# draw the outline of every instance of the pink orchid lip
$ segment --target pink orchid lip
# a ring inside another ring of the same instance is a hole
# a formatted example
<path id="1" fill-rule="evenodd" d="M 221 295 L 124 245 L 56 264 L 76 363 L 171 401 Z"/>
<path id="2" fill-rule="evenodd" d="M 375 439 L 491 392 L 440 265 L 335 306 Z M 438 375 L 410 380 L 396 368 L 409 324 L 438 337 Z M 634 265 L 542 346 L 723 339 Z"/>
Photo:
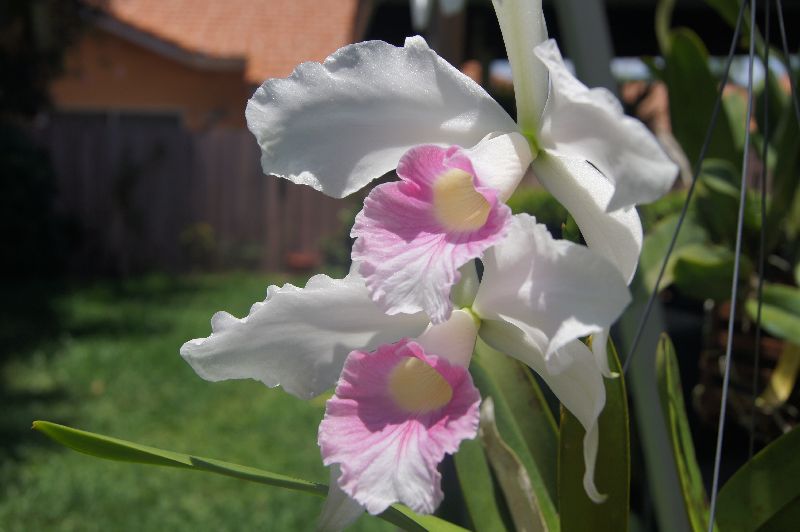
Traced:
<path id="1" fill-rule="evenodd" d="M 429 354 L 416 342 L 406 339 L 392 344 L 385 344 L 372 353 L 354 351 L 348 356 L 334 396 L 327 402 L 325 416 L 319 428 L 319 443 L 325 465 L 338 464 L 341 469 L 339 485 L 345 493 L 376 515 L 395 502 L 402 502 L 417 512 L 432 513 L 442 500 L 441 477 L 437 467 L 446 454 L 454 453 L 462 440 L 474 438 L 478 429 L 480 396 L 465 367 L 450 364 L 446 359 Z"/>
<path id="2" fill-rule="evenodd" d="M 459 280 L 458 267 L 477 257 L 505 236 L 511 216 L 510 209 L 497 198 L 497 191 L 482 184 L 465 150 L 455 146 L 447 148 L 434 145 L 422 145 L 410 149 L 400 160 L 397 170 L 400 181 L 379 185 L 369 194 L 351 232 L 356 239 L 352 254 L 373 298 L 388 314 L 426 312 L 434 323 L 444 322 L 451 314 L 450 290 Z"/>

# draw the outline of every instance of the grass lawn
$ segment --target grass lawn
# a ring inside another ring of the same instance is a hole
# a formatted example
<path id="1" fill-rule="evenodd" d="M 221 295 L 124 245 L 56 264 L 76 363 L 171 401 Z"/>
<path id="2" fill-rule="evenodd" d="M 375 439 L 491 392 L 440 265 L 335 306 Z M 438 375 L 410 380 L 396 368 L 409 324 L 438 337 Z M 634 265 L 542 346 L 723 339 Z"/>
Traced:
<path id="1" fill-rule="evenodd" d="M 154 446 L 241 463 L 317 481 L 328 481 L 316 444 L 316 430 L 323 413 L 323 401 L 307 403 L 253 381 L 207 382 L 198 378 L 177 352 L 183 341 L 210 334 L 209 320 L 214 311 L 224 309 L 241 317 L 253 302 L 263 299 L 267 283 L 281 284 L 287 279 L 250 274 L 233 274 L 182 278 L 152 277 L 117 284 L 101 283 L 65 290 L 51 302 L 52 313 L 41 311 L 39 320 L 26 323 L 35 340 L 20 346 L 1 360 L 0 402 L 4 404 L 0 432 L 0 530 L 114 531 L 171 530 L 311 530 L 321 508 L 322 498 L 208 474 L 98 460 L 58 447 L 30 429 L 32 419 L 45 419 Z M 388 524 L 364 516 L 355 530 L 392 530 Z"/>

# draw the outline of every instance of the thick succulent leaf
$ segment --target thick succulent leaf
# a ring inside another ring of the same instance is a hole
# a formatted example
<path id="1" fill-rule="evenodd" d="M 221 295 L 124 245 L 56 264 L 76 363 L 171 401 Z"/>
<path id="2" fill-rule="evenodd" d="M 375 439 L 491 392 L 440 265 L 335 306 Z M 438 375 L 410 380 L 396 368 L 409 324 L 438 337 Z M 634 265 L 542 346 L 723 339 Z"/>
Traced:
<path id="1" fill-rule="evenodd" d="M 707 530 L 708 516 L 708 505 L 707 496 L 697 460 L 685 408 L 676 353 L 672 343 L 666 334 L 661 334 L 656 354 L 659 394 L 672 449 L 675 459 L 687 516 L 694 531 L 701 532 Z"/>
<path id="2" fill-rule="evenodd" d="M 546 488 L 552 500 L 556 500 L 557 492 L 558 425 L 540 387 L 529 367 L 513 358 L 495 350 L 479 339 L 477 347 L 482 365 L 494 381 L 500 385 L 497 390 L 502 396 L 515 418 L 516 423 L 531 455 L 536 463 Z"/>
<path id="3" fill-rule="evenodd" d="M 683 28 L 672 32 L 670 50 L 667 56 L 664 76 L 669 92 L 670 115 L 673 134 L 680 144 L 692 165 L 696 164 L 717 95 L 718 80 L 711 73 L 708 62 L 708 52 L 699 37 L 691 30 Z M 727 115 L 721 111 L 711 142 L 707 156 L 720 158 L 731 161 L 741 160 L 736 149 Z"/>
<path id="4" fill-rule="evenodd" d="M 735 473 L 721 489 L 718 498 L 717 524 L 722 532 L 745 530 L 757 530 L 785 512 L 797 515 L 800 504 L 800 452 L 800 429 L 795 429 L 774 441 Z"/>
<path id="5" fill-rule="evenodd" d="M 800 289 L 789 285 L 765 283 L 763 290 L 763 297 L 761 319 L 761 327 L 774 336 L 788 341 L 800 346 Z M 751 318 L 755 320 L 757 313 L 757 300 L 751 297 L 746 304 L 746 310 Z"/>
<path id="6" fill-rule="evenodd" d="M 723 301 L 729 298 L 733 272 L 734 254 L 728 247 L 703 244 L 690 244 L 680 249 L 675 255 L 675 264 L 673 270 L 673 279 L 675 284 L 682 293 L 697 300 L 712 299 L 719 301 Z M 741 264 L 740 279 L 746 278 L 751 268 L 750 262 L 744 256 Z"/>
<path id="7" fill-rule="evenodd" d="M 94 457 L 112 460 L 197 470 L 219 474 L 240 479 L 322 496 L 328 494 L 328 487 L 324 484 L 308 481 L 255 468 L 209 458 L 204 458 L 182 453 L 164 450 L 111 437 L 80 430 L 46 421 L 35 421 L 32 427 L 58 443 L 77 451 Z M 438 532 L 456 532 L 464 529 L 433 516 L 420 516 L 401 505 L 394 505 L 378 517 L 406 530 Z"/>
<path id="8" fill-rule="evenodd" d="M 564 532 L 592 530 L 598 532 L 606 531 L 623 532 L 628 531 L 628 523 L 630 492 L 630 441 L 628 408 L 624 376 L 605 380 L 606 394 L 606 405 L 599 419 L 599 449 L 594 477 L 598 490 L 607 497 L 603 503 L 597 504 L 589 499 L 580 480 L 583 473 L 583 447 L 584 429 L 576 418 L 566 409 L 562 409 L 559 457 L 559 511 L 561 528 Z M 613 342 L 608 342 L 609 365 L 612 371 L 623 374 Z"/>
<path id="9" fill-rule="evenodd" d="M 524 466 L 529 478 L 539 506 L 539 511 L 549 531 L 554 532 L 559 530 L 558 516 L 555 504 L 540 466 L 543 462 L 534 457 L 529 448 L 525 435 L 518 421 L 521 416 L 527 416 L 531 413 L 526 410 L 520 411 L 512 408 L 507 399 L 512 393 L 506 386 L 505 382 L 497 381 L 491 370 L 491 357 L 505 357 L 496 351 L 488 350 L 483 342 L 479 340 L 470 370 L 475 384 L 481 392 L 483 398 L 491 397 L 494 402 L 497 426 L 502 438 L 519 458 Z M 550 457 L 551 464 L 556 457 Z M 543 420 L 546 425 L 549 421 Z"/>
<path id="10" fill-rule="evenodd" d="M 740 196 L 740 175 L 732 163 L 716 159 L 711 159 L 704 162 L 699 186 L 697 188 L 695 212 L 698 218 L 707 229 L 713 241 L 725 243 L 733 249 L 736 238 L 736 230 Z M 758 241 L 760 226 L 760 197 L 749 190 L 746 194 L 744 225 L 744 235 L 745 241 Z"/>
<path id="11" fill-rule="evenodd" d="M 503 492 L 516 530 L 524 530 L 534 532 L 546 532 L 547 528 L 542 516 L 529 478 L 523 464 L 517 455 L 502 438 L 497 428 L 492 398 L 486 398 L 481 407 L 481 419 L 480 438 L 486 450 L 487 455 Z"/>
<path id="12" fill-rule="evenodd" d="M 501 531 L 506 529 L 496 496 L 496 492 L 489 465 L 480 441 L 476 439 L 463 441 L 454 457 L 455 465 L 465 504 L 475 532 L 490 532 Z"/>
<path id="13" fill-rule="evenodd" d="M 798 209 L 800 192 L 800 125 L 796 121 L 790 102 L 784 110 L 781 122 L 777 126 L 773 136 L 771 137 L 775 155 L 772 168 L 771 200 L 767 208 L 766 232 L 768 241 L 767 246 L 768 250 L 772 249 L 781 242 L 781 238 L 786 235 L 790 238 L 796 239 L 800 234 L 800 213 Z"/>
<path id="14" fill-rule="evenodd" d="M 785 404 L 791 395 L 795 387 L 800 369 L 800 346 L 785 341 L 778 363 L 772 372 L 766 387 L 758 398 L 756 405 L 763 410 L 767 412 L 771 412 Z"/>
<path id="15" fill-rule="evenodd" d="M 640 261 L 639 269 L 648 291 L 653 290 L 667 250 L 678 223 L 679 214 L 675 213 L 656 223 L 644 239 Z M 668 261 L 663 278 L 660 284 L 660 289 L 664 289 L 674 281 L 674 268 L 680 249 L 690 244 L 698 244 L 707 241 L 707 235 L 703 227 L 699 225 L 694 217 L 690 215 L 685 219 L 677 239 L 673 253 Z"/>

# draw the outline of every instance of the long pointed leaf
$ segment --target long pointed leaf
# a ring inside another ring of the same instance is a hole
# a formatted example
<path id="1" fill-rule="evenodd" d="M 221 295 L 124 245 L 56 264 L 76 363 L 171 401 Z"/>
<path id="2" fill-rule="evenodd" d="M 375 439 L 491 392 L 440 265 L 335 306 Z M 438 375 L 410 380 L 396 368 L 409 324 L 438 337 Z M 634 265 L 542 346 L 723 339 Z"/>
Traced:
<path id="1" fill-rule="evenodd" d="M 797 507 L 800 503 L 800 457 L 800 429 L 795 429 L 774 441 L 735 473 L 719 492 L 718 502 L 717 523 L 721 531 L 756 530 L 782 515 L 797 515 Z"/>
<path id="2" fill-rule="evenodd" d="M 516 405 L 518 389 L 512 385 L 511 381 L 500 381 L 495 377 L 500 373 L 494 373 L 495 365 L 504 364 L 503 359 L 511 359 L 490 348 L 486 344 L 479 340 L 470 370 L 476 385 L 479 389 L 483 398 L 493 397 L 498 429 L 502 438 L 520 459 L 528 474 L 540 511 L 548 530 L 554 532 L 559 531 L 558 514 L 541 469 L 547 465 L 532 454 L 518 419 L 523 416 L 536 416 L 545 410 L 538 411 L 516 406 L 512 408 L 511 403 Z M 543 421 L 543 426 L 547 426 L 548 421 Z M 557 457 L 553 456 L 551 460 L 555 462 Z"/>
<path id="3" fill-rule="evenodd" d="M 598 505 L 588 498 L 582 484 L 584 470 L 583 447 L 584 429 L 576 418 L 566 410 L 562 408 L 559 460 L 559 504 L 561 528 L 563 532 L 581 532 L 589 530 L 596 532 L 624 532 L 628 530 L 630 487 L 630 454 L 628 406 L 623 373 L 613 343 L 608 342 L 609 365 L 611 370 L 621 375 L 615 379 L 605 379 L 606 405 L 599 419 L 599 449 L 595 474 L 595 480 L 599 491 L 607 496 L 606 501 Z"/>
<path id="4" fill-rule="evenodd" d="M 324 484 L 299 479 L 255 468 L 209 458 L 202 458 L 187 454 L 164 450 L 120 439 L 80 430 L 46 421 L 34 421 L 33 428 L 60 444 L 82 453 L 95 457 L 112 460 L 197 470 L 219 474 L 240 479 L 322 496 L 327 496 L 328 487 Z M 437 532 L 456 532 L 464 529 L 433 516 L 422 516 L 401 505 L 394 505 L 378 517 L 405 530 Z"/>
<path id="5" fill-rule="evenodd" d="M 497 477 L 504 494 L 516 530 L 528 532 L 547 532 L 547 528 L 539 509 L 535 494 L 532 489 L 529 477 L 520 459 L 502 438 L 497 428 L 493 400 L 490 396 L 481 404 L 481 419 L 480 438 L 486 450 L 487 456 Z"/>
<path id="6" fill-rule="evenodd" d="M 530 453 L 536 463 L 545 486 L 552 500 L 557 499 L 557 475 L 558 429 L 556 421 L 540 387 L 529 368 L 517 360 L 498 352 L 479 340 L 478 347 L 481 363 L 498 386 L 498 392 L 502 394 L 512 413 Z"/>
<path id="7" fill-rule="evenodd" d="M 497 504 L 494 485 L 488 463 L 480 442 L 476 439 L 462 442 L 454 458 L 458 478 L 461 486 L 466 507 L 472 522 L 475 532 L 492 532 L 501 531 L 506 529 L 501 512 Z"/>
<path id="8" fill-rule="evenodd" d="M 662 334 L 659 341 L 656 357 L 659 393 L 672 448 L 675 459 L 687 516 L 693 530 L 701 532 L 707 530 L 708 516 L 707 496 L 697 461 L 686 414 L 676 354 L 672 343 L 666 334 Z"/>

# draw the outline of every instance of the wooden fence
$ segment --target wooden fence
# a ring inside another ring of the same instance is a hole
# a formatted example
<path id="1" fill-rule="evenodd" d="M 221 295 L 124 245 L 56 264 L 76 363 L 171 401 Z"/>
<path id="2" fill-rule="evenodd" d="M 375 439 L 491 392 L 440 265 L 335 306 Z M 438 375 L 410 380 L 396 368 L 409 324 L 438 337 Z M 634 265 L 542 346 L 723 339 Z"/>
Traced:
<path id="1" fill-rule="evenodd" d="M 343 201 L 331 199 L 309 188 L 261 173 L 258 148 L 252 135 L 246 130 L 218 129 L 199 132 L 186 131 L 177 117 L 168 115 L 59 113 L 38 128 L 37 135 L 50 153 L 58 181 L 57 211 L 77 229 L 70 261 L 72 268 L 80 271 L 126 273 L 155 269 L 181 271 L 198 267 L 256 267 L 272 270 L 308 266 L 319 261 L 321 239 L 332 236 L 340 227 L 338 212 L 349 205 Z"/>

